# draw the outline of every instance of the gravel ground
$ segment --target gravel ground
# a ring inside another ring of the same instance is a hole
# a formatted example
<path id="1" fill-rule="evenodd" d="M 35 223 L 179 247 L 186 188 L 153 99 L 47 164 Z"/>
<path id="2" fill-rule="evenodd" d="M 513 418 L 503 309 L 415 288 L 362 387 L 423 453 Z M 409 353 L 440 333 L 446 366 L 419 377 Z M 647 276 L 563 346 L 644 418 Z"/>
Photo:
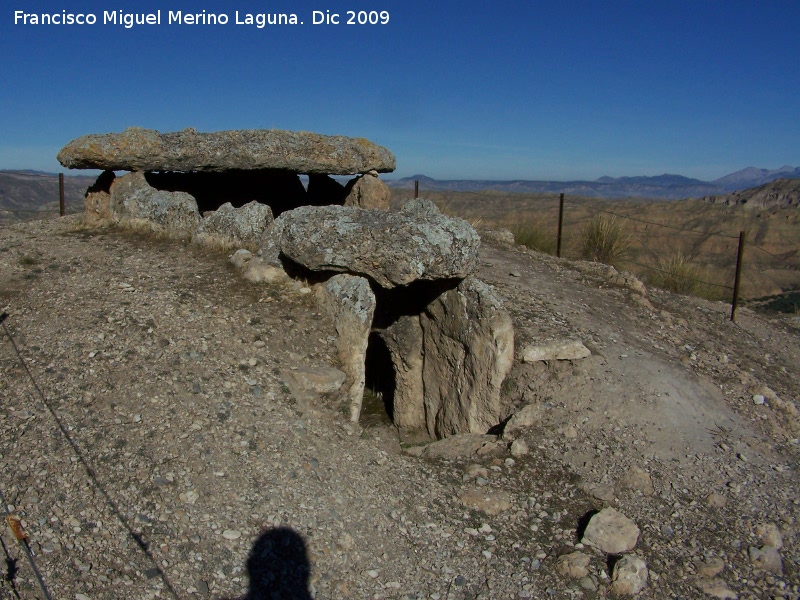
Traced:
<path id="1" fill-rule="evenodd" d="M 0 228 L 0 305 L 8 314 L 0 344 L 0 491 L 10 512 L 19 517 L 35 562 L 51 597 L 81 600 L 115 598 L 598 598 L 614 595 L 610 581 L 617 558 L 580 542 L 588 516 L 610 505 L 634 521 L 641 531 L 634 553 L 646 562 L 650 576 L 640 598 L 800 598 L 797 400 L 800 396 L 800 324 L 790 318 L 768 319 L 743 309 L 737 325 L 727 321 L 727 306 L 650 291 L 647 300 L 611 283 L 606 267 L 562 261 L 510 247 L 485 246 L 479 275 L 504 296 L 515 323 L 518 347 L 562 338 L 581 339 L 593 352 L 587 360 L 516 364 L 505 389 L 509 402 L 537 406 L 536 422 L 519 433 L 517 444 L 485 436 L 465 452 L 446 444 L 438 453 L 403 447 L 388 421 L 372 415 L 350 425 L 333 395 L 295 393 L 296 374 L 336 365 L 333 328 L 301 286 L 254 285 L 239 278 L 223 254 L 135 233 L 83 228 L 77 216 Z M 23 549 L 7 526 L 0 530 L 6 567 L 0 591 L 7 598 L 45 598 Z M 562 568 L 563 556 L 576 552 L 586 557 L 584 570 Z"/>

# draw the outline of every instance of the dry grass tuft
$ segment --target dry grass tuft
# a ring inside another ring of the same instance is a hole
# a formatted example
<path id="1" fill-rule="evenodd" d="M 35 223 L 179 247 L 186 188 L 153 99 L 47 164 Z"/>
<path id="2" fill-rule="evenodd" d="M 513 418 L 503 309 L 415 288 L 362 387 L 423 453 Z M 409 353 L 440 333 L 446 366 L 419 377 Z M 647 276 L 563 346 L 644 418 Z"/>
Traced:
<path id="1" fill-rule="evenodd" d="M 613 265 L 626 258 L 631 250 L 632 240 L 624 224 L 614 216 L 610 217 L 600 215 L 595 217 L 580 230 L 578 238 L 578 255 L 581 259 Z"/>

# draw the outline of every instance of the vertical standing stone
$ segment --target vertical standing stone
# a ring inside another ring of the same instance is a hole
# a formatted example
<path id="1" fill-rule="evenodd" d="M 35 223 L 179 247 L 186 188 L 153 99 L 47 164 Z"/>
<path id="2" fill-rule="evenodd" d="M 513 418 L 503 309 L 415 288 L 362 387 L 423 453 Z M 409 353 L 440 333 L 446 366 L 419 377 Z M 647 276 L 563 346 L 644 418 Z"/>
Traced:
<path id="1" fill-rule="evenodd" d="M 365 366 L 367 346 L 375 308 L 375 297 L 366 278 L 345 274 L 341 274 L 333 277 L 317 288 L 323 304 L 332 316 L 338 336 L 336 342 L 339 358 L 346 376 L 345 384 L 349 406 L 350 421 L 359 421 L 365 385 Z"/>

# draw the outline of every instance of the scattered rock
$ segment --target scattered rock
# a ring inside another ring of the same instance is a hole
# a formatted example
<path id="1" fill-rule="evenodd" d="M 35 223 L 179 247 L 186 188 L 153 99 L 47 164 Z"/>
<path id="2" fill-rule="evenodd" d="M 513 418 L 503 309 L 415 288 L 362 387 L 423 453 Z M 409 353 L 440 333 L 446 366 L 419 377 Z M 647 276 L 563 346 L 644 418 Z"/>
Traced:
<path id="1" fill-rule="evenodd" d="M 719 578 L 714 577 L 712 578 L 700 578 L 697 582 L 697 587 L 705 594 L 709 596 L 723 600 L 738 600 L 738 594 L 737 594 L 729 588 L 725 581 Z"/>
<path id="2" fill-rule="evenodd" d="M 544 408 L 540 404 L 536 403 L 527 405 L 512 415 L 505 425 L 503 431 L 503 439 L 513 439 L 517 433 L 523 429 L 528 429 L 540 423 L 543 415 Z"/>
<path id="3" fill-rule="evenodd" d="M 507 492 L 498 490 L 491 490 L 486 488 L 468 490 L 459 495 L 459 499 L 464 505 L 481 511 L 491 515 L 496 515 L 508 510 L 512 507 L 511 497 Z"/>
<path id="4" fill-rule="evenodd" d="M 588 576 L 589 572 L 588 568 L 590 561 L 590 557 L 580 551 L 576 551 L 569 554 L 563 555 L 558 558 L 556 565 L 557 572 L 568 577 L 578 579 Z"/>
<path id="5" fill-rule="evenodd" d="M 778 549 L 772 546 L 765 545 L 759 548 L 754 546 L 749 547 L 748 554 L 753 565 L 758 568 L 778 575 L 783 575 L 783 563 L 782 558 Z"/>
<path id="6" fill-rule="evenodd" d="M 527 346 L 522 352 L 522 358 L 523 362 L 549 361 L 552 360 L 576 360 L 588 357 L 592 354 L 580 341 L 575 340 L 571 341 L 555 342 L 543 345 L 533 346 Z"/>
<path id="7" fill-rule="evenodd" d="M 783 537 L 780 530 L 776 524 L 772 523 L 759 523 L 755 529 L 755 534 L 756 534 L 764 546 L 770 546 L 778 550 L 783 549 Z"/>
<path id="8" fill-rule="evenodd" d="M 529 454 L 529 449 L 527 443 L 521 439 L 517 439 L 512 442 L 510 448 L 510 452 L 512 456 L 517 458 Z"/>
<path id="9" fill-rule="evenodd" d="M 596 514 L 590 519 L 583 536 L 582 543 L 591 545 L 608 554 L 620 554 L 632 550 L 636 545 L 640 531 L 634 522 L 616 510 L 609 507 L 602 510 Z"/>
<path id="10" fill-rule="evenodd" d="M 700 577 L 708 579 L 714 578 L 724 570 L 725 566 L 725 561 L 719 557 L 712 557 L 697 565 L 697 572 Z"/>
<path id="11" fill-rule="evenodd" d="M 436 441 L 426 446 L 423 452 L 424 457 L 434 459 L 446 459 L 450 460 L 474 455 L 482 448 L 489 446 L 494 449 L 497 444 L 497 437 L 492 435 L 467 433 L 452 436 Z"/>
<path id="12" fill-rule="evenodd" d="M 634 554 L 626 554 L 615 563 L 612 576 L 611 590 L 614 594 L 619 596 L 630 595 L 635 595 L 642 591 L 646 586 L 648 581 L 648 571 L 647 566 L 644 560 Z"/>

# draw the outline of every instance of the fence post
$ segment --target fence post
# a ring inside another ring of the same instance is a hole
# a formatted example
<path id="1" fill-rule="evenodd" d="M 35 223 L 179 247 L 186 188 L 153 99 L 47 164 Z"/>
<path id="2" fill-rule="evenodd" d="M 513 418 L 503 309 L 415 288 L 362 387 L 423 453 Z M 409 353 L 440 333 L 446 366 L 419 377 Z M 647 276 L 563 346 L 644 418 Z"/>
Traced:
<path id="1" fill-rule="evenodd" d="M 417 180 L 415 180 L 414 185 L 414 199 L 417 199 L 419 195 L 419 181 Z"/>
<path id="2" fill-rule="evenodd" d="M 733 295 L 731 306 L 730 320 L 735 323 L 735 316 L 738 303 L 739 291 L 743 258 L 744 247 L 745 245 L 746 231 L 740 231 L 737 258 Z"/>
<path id="3" fill-rule="evenodd" d="M 64 182 L 64 174 L 59 172 L 59 196 L 60 216 L 65 216 L 65 205 Z"/>
<path id="4" fill-rule="evenodd" d="M 560 195 L 558 223 L 557 242 L 556 257 L 561 258 L 562 234 L 563 217 L 564 201 L 564 193 L 561 193 Z"/>

